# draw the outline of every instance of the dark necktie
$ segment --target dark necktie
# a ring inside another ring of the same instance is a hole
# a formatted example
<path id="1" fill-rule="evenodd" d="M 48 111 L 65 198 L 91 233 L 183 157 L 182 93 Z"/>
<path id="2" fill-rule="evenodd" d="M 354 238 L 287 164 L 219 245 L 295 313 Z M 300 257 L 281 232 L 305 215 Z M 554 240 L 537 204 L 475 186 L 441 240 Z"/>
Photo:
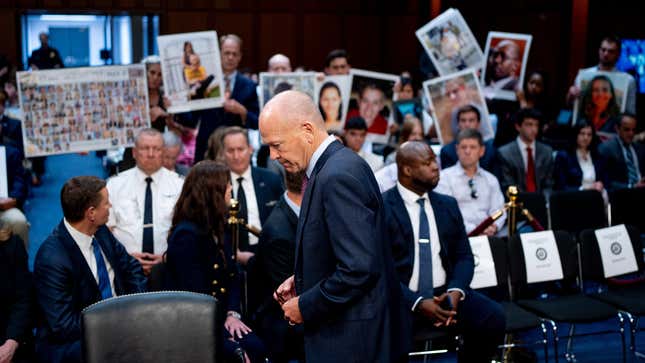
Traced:
<path id="1" fill-rule="evenodd" d="M 229 94 L 230 97 L 231 87 L 231 80 L 230 75 L 226 75 L 228 76 L 225 76 L 225 92 Z"/>
<path id="2" fill-rule="evenodd" d="M 145 207 L 144 211 L 143 230 L 143 235 L 142 252 L 154 253 L 153 223 L 152 196 L 151 186 L 151 182 L 153 181 L 151 177 L 147 177 L 145 180 L 147 184 L 146 188 L 144 205 Z"/>
<path id="3" fill-rule="evenodd" d="M 536 186 L 535 167 L 532 152 L 532 147 L 526 147 L 527 154 L 527 158 L 526 179 L 526 192 L 536 192 L 537 189 Z"/>
<path id="4" fill-rule="evenodd" d="M 637 171 L 632 152 L 629 144 L 624 144 L 625 155 L 625 159 L 627 168 L 628 184 L 633 185 L 637 184 L 639 180 L 638 175 L 638 171 Z"/>
<path id="5" fill-rule="evenodd" d="M 430 232 L 428 219 L 424 209 L 425 198 L 421 198 L 416 201 L 420 205 L 419 222 L 419 271 L 418 292 L 425 297 L 433 297 L 433 280 L 432 257 L 430 238 Z"/>
<path id="6" fill-rule="evenodd" d="M 112 297 L 112 292 L 110 283 L 109 276 L 105 262 L 102 255 L 100 247 L 97 240 L 94 237 L 92 240 L 92 247 L 94 256 L 96 261 L 97 271 L 99 281 L 98 286 L 101 294 L 102 299 L 106 299 Z"/>
<path id="7" fill-rule="evenodd" d="M 244 189 L 242 184 L 244 179 L 243 177 L 239 177 L 236 179 L 238 183 L 237 195 L 237 199 L 240 207 L 238 217 L 244 220 L 245 223 L 249 224 L 248 217 L 248 213 L 247 202 Z M 239 249 L 246 252 L 249 248 L 249 238 L 248 233 L 245 228 L 241 228 L 239 236 Z"/>

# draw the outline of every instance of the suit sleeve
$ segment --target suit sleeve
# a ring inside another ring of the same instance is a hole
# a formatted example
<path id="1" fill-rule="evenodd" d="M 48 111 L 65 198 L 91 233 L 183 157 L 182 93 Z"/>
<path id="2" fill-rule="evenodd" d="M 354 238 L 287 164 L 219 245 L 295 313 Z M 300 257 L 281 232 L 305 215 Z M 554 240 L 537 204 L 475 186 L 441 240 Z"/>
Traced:
<path id="1" fill-rule="evenodd" d="M 80 321 L 80 314 L 74 311 L 73 290 L 74 279 L 70 261 L 59 252 L 54 250 L 52 245 L 42 245 L 34 263 L 34 277 L 37 301 L 48 326 L 51 330 L 53 339 L 63 342 L 81 340 Z"/>
<path id="2" fill-rule="evenodd" d="M 502 190 L 507 190 L 508 186 L 512 185 L 515 183 L 513 175 L 513 167 L 510 163 L 505 157 L 503 153 L 498 152 L 498 158 L 500 166 L 499 171 L 499 178 Z"/>
<path id="3" fill-rule="evenodd" d="M 568 166 L 567 157 L 565 152 L 559 152 L 556 156 L 555 162 L 555 166 L 554 171 L 555 169 L 554 178 L 555 182 L 554 187 L 557 190 L 568 190 L 567 180 Z"/>
<path id="4" fill-rule="evenodd" d="M 327 277 L 300 296 L 299 305 L 304 321 L 324 320 L 361 297 L 376 284 L 379 278 L 379 264 L 383 257 L 378 255 L 379 250 L 373 242 L 383 237 L 377 235 L 380 229 L 373 227 L 378 224 L 377 211 L 379 207 L 378 194 L 372 196 L 369 189 L 353 175 L 346 173 L 338 173 L 328 180 L 319 180 L 320 192 L 324 194 L 323 200 L 325 213 L 324 218 L 329 236 L 329 241 L 336 258 L 335 270 Z"/>
<path id="5" fill-rule="evenodd" d="M 545 178 L 543 182 L 543 194 L 545 191 L 548 195 L 553 188 L 554 182 L 554 165 L 553 152 L 551 148 L 547 148 L 548 153 L 546 158 L 545 169 Z"/>
<path id="6" fill-rule="evenodd" d="M 14 255 L 15 269 L 15 284 L 14 299 L 9 313 L 6 334 L 6 339 L 13 339 L 20 342 L 27 338 L 30 333 L 31 326 L 32 294 L 32 282 L 31 275 L 28 269 L 28 258 L 22 242 L 14 237 L 13 242 L 16 246 Z"/>
<path id="7" fill-rule="evenodd" d="M 263 273 L 267 273 L 272 284 L 271 288 L 275 289 L 290 276 L 294 274 L 293 267 L 294 262 L 293 257 L 294 252 L 292 247 L 293 243 L 279 236 L 275 236 L 275 231 L 268 226 L 263 229 L 259 242 L 261 265 L 259 268 Z"/>
<path id="8" fill-rule="evenodd" d="M 465 291 L 468 289 L 473 277 L 474 271 L 474 260 L 466 232 L 464 227 L 463 218 L 456 201 L 451 197 L 451 205 L 448 212 L 455 220 L 453 227 L 455 230 L 454 241 L 445 241 L 454 245 L 454 251 L 450 257 L 454 264 L 454 270 L 452 275 L 446 285 L 448 289 L 457 288 Z"/>
<path id="9" fill-rule="evenodd" d="M 259 104 L 255 86 L 253 82 L 249 82 L 248 89 L 250 90 L 249 95 L 243 104 L 247 111 L 247 115 L 245 123 L 245 127 L 249 129 L 258 129 L 258 124 Z"/>
<path id="10" fill-rule="evenodd" d="M 114 255 L 118 265 L 124 287 L 127 293 L 136 293 L 145 292 L 147 288 L 147 280 L 143 273 L 143 270 L 141 265 L 135 258 L 130 255 L 122 244 L 110 233 L 111 240 L 115 253 Z"/>

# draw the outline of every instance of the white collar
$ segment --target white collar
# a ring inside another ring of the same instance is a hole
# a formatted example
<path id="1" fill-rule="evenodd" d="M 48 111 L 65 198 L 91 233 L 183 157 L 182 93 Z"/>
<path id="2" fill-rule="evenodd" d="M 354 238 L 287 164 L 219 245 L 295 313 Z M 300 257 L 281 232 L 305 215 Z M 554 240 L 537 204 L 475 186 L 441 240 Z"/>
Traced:
<path id="1" fill-rule="evenodd" d="M 533 140 L 531 144 L 530 145 L 525 143 L 521 138 L 520 136 L 517 136 L 516 140 L 520 149 L 521 150 L 526 151 L 527 146 L 528 147 L 531 147 L 532 151 L 535 152 L 536 140 Z"/>
<path id="2" fill-rule="evenodd" d="M 410 190 L 405 187 L 398 181 L 397 182 L 397 189 L 399 192 L 404 202 L 408 204 L 416 204 L 418 199 L 423 198 L 429 200 L 429 196 L 427 192 L 420 196 L 416 193 Z"/>
<path id="3" fill-rule="evenodd" d="M 135 173 L 137 180 L 141 182 L 145 182 L 145 180 L 148 176 L 138 167 L 135 166 Z M 149 176 L 153 179 L 153 183 L 159 183 L 161 175 L 163 172 L 164 167 L 161 167 L 161 168 Z"/>
<path id="4" fill-rule="evenodd" d="M 80 248 L 86 250 L 91 246 L 92 241 L 94 237 L 79 231 L 75 228 L 64 218 L 64 224 L 73 239 Z"/>
<path id="5" fill-rule="evenodd" d="M 330 134 L 318 147 L 313 154 L 311 158 L 307 167 L 306 172 L 307 178 L 311 178 L 315 166 L 319 159 L 330 144 L 336 141 L 336 137 Z"/>
<path id="6" fill-rule="evenodd" d="M 243 179 L 250 182 L 252 182 L 252 177 L 251 168 L 250 164 L 245 171 L 241 174 L 238 174 L 232 171 L 231 172 L 231 180 L 232 182 L 236 182 L 239 177 L 245 178 Z"/>

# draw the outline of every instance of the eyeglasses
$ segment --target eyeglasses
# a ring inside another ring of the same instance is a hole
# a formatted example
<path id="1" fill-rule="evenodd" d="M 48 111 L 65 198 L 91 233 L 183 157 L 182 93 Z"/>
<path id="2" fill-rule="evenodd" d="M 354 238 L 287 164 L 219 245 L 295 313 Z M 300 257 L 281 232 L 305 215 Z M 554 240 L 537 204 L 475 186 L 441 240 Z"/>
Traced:
<path id="1" fill-rule="evenodd" d="M 478 197 L 477 191 L 476 191 L 474 183 L 474 179 L 469 179 L 468 184 L 469 188 L 470 186 L 471 191 L 470 195 L 472 199 L 477 199 Z"/>

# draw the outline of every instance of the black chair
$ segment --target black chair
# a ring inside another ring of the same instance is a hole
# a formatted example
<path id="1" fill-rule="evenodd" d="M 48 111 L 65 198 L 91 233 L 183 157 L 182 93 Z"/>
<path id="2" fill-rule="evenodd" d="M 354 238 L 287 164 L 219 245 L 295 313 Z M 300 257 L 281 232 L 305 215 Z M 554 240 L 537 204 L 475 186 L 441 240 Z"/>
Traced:
<path id="1" fill-rule="evenodd" d="M 438 349 L 433 348 L 433 344 L 438 341 L 447 341 L 454 340 L 455 344 L 458 345 L 460 338 L 458 335 L 450 333 L 449 331 L 428 326 L 428 327 L 421 328 L 413 334 L 413 342 L 414 346 L 423 345 L 423 350 L 416 350 L 413 346 L 413 350 L 409 353 L 409 357 L 418 357 L 423 356 L 423 363 L 427 362 L 429 356 L 439 354 L 448 353 L 450 349 L 449 349 L 448 344 L 444 344 Z"/>
<path id="2" fill-rule="evenodd" d="M 499 348 L 507 349 L 529 345 L 516 342 L 512 339 L 515 334 L 533 329 L 539 329 L 543 336 L 543 340 L 536 343 L 543 343 L 545 362 L 548 362 L 548 339 L 547 326 L 549 323 L 552 327 L 556 324 L 552 321 L 543 319 L 531 312 L 517 305 L 512 299 L 509 283 L 508 250 L 506 239 L 494 238 L 489 238 L 489 242 L 495 266 L 495 270 L 498 284 L 497 294 L 499 295 L 497 299 L 504 311 L 506 320 L 505 343 Z M 557 362 L 557 345 L 555 348 L 555 356 Z"/>
<path id="3" fill-rule="evenodd" d="M 550 225 L 552 230 L 564 230 L 577 236 L 582 230 L 592 228 L 602 228 L 607 226 L 607 218 L 604 201 L 601 193 L 595 190 L 583 190 L 581 191 L 562 191 L 552 193 L 549 199 Z"/>
<path id="4" fill-rule="evenodd" d="M 608 279 L 604 277 L 604 271 L 599 248 L 594 230 L 583 230 L 580 235 L 582 262 L 582 273 L 584 281 L 593 281 L 607 285 L 609 290 L 589 295 L 593 297 L 610 304 L 625 312 L 630 322 L 630 350 L 642 358 L 645 358 L 643 354 L 635 351 L 635 337 L 638 325 L 639 316 L 645 315 L 645 283 L 642 278 L 643 271 L 645 271 L 645 263 L 643 259 L 642 244 L 639 230 L 632 226 L 626 226 L 636 258 L 638 269 L 638 276 L 642 276 L 631 280 L 620 280 Z"/>
<path id="5" fill-rule="evenodd" d="M 578 251 L 576 243 L 569 233 L 562 231 L 554 231 L 557 246 L 562 266 L 563 279 L 557 281 L 562 286 L 553 297 L 546 299 L 527 298 L 519 296 L 517 300 L 517 304 L 533 312 L 539 316 L 560 323 L 571 323 L 567 336 L 568 342 L 565 357 L 568 361 L 575 360 L 572 347 L 576 324 L 582 324 L 607 320 L 614 316 L 618 317 L 620 326 L 617 332 L 621 335 L 623 346 L 623 359 L 626 359 L 625 345 L 624 322 L 622 315 L 611 305 L 585 295 L 576 286 L 571 287 L 578 277 Z M 517 290 L 522 291 L 535 284 L 527 284 L 525 258 L 519 234 L 509 240 L 509 250 L 511 283 Z M 556 326 L 554 326 L 554 343 L 557 347 L 559 340 Z M 610 333 L 615 331 L 603 331 L 589 334 L 599 334 Z"/>
<path id="6" fill-rule="evenodd" d="M 140 363 L 181 362 L 216 362 L 217 335 L 216 322 L 217 311 L 215 299 L 210 296 L 188 292 L 158 292 L 127 295 L 103 300 L 84 309 L 81 315 L 82 349 L 85 363 L 125 363 L 136 362 Z"/>
<path id="7" fill-rule="evenodd" d="M 616 190 L 610 193 L 609 196 L 611 214 L 611 225 L 618 225 L 623 224 L 635 226 L 641 233 L 645 233 L 645 219 L 642 215 L 642 206 L 645 205 L 645 188 L 634 188 L 632 189 L 622 189 Z"/>
<path id="8" fill-rule="evenodd" d="M 542 193 L 538 193 L 520 192 L 518 195 L 518 199 L 523 205 L 538 221 L 545 229 L 549 229 L 549 224 L 547 206 L 547 202 L 545 197 Z"/>

